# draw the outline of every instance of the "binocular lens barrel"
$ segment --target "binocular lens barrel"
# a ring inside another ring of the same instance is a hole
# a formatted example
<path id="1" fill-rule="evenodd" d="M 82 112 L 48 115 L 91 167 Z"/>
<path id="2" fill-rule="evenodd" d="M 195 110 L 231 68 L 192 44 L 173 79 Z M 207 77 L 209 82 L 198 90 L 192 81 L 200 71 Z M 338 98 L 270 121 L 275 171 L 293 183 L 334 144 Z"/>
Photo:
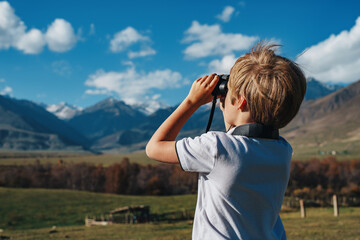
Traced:
<path id="1" fill-rule="evenodd" d="M 223 74 L 225 75 L 217 75 L 219 76 L 219 80 L 215 88 L 212 93 L 213 96 L 226 96 L 228 88 L 227 89 L 227 84 L 229 79 L 229 75 Z"/>

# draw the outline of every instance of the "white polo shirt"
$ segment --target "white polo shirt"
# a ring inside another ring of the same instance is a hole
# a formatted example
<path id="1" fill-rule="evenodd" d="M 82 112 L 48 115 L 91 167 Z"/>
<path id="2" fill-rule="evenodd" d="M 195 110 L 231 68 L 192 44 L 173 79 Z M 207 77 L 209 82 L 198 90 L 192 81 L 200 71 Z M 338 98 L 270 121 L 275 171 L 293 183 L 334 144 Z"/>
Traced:
<path id="1" fill-rule="evenodd" d="M 233 129 L 228 132 L 209 132 L 193 139 L 185 138 L 176 142 L 176 149 L 181 167 L 186 171 L 199 172 L 198 187 L 198 196 L 192 235 L 194 239 L 208 240 L 223 239 L 287 239 L 279 214 L 289 177 L 292 148 L 284 138 L 274 139 L 251 138 L 238 135 L 232 135 Z"/>

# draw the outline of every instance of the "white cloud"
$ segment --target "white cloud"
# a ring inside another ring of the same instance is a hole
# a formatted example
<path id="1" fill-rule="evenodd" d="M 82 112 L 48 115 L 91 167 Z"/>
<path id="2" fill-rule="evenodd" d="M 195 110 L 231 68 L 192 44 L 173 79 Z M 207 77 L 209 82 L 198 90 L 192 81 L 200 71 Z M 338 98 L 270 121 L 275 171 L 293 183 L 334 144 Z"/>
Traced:
<path id="1" fill-rule="evenodd" d="M 121 64 L 125 66 L 135 67 L 135 64 L 131 61 L 122 61 Z"/>
<path id="2" fill-rule="evenodd" d="M 156 94 L 152 96 L 151 99 L 152 100 L 157 100 L 162 96 L 160 94 Z"/>
<path id="3" fill-rule="evenodd" d="M 185 49 L 184 53 L 187 58 L 199 58 L 206 57 L 214 55 L 218 55 L 223 56 L 231 54 L 235 51 L 248 50 L 259 38 L 256 36 L 248 36 L 241 34 L 227 33 L 223 33 L 219 25 L 215 24 L 216 25 L 200 25 L 197 21 L 193 21 L 192 25 L 185 33 L 184 43 L 193 43 Z"/>
<path id="4" fill-rule="evenodd" d="M 127 54 L 130 59 L 134 58 L 143 57 L 156 54 L 156 51 L 149 46 L 151 42 L 150 38 L 146 36 L 141 35 L 137 30 L 131 27 L 127 27 L 127 28 L 115 34 L 113 38 L 110 41 L 110 49 L 113 53 L 117 53 L 127 51 Z M 130 49 L 135 45 L 138 45 L 141 44 L 140 49 L 141 50 L 134 51 Z"/>
<path id="5" fill-rule="evenodd" d="M 333 34 L 330 37 L 323 41 L 306 49 L 302 55 L 298 56 L 297 61 L 303 68 L 307 76 L 311 76 L 323 82 L 340 82 L 347 83 L 359 80 L 360 76 L 360 17 L 358 17 L 354 26 L 349 31 L 345 30 L 337 35 Z"/>
<path id="6" fill-rule="evenodd" d="M 107 90 L 103 89 L 99 90 L 101 89 L 88 89 L 84 92 L 87 94 L 92 95 L 106 95 L 110 92 Z"/>
<path id="7" fill-rule="evenodd" d="M 25 33 L 26 27 L 20 18 L 19 18 L 15 15 L 14 10 L 13 10 L 8 2 L 4 1 L 5 2 L 0 2 L 0 49 L 7 49 L 11 47 L 16 47 L 16 44 L 19 38 Z"/>
<path id="8" fill-rule="evenodd" d="M 13 90 L 11 87 L 7 86 L 5 86 L 3 90 L 0 91 L 0 95 L 11 96 L 12 96 Z M 7 81 L 3 78 L 0 78 L 0 82 L 2 86 L 3 84 L 4 83 Z"/>
<path id="9" fill-rule="evenodd" d="M 41 52 L 46 42 L 44 37 L 40 30 L 36 29 L 31 29 L 30 31 L 22 35 L 19 39 L 16 46 L 17 48 L 27 54 L 37 54 Z"/>
<path id="10" fill-rule="evenodd" d="M 224 22 L 229 22 L 233 13 L 234 13 L 235 9 L 234 7 L 230 6 L 226 6 L 221 14 L 217 15 L 216 18 L 217 18 Z"/>
<path id="11" fill-rule="evenodd" d="M 155 55 L 156 53 L 157 52 L 153 49 L 149 47 L 145 49 L 137 52 L 130 51 L 129 50 L 128 57 L 132 59 L 132 58 L 143 57 L 151 55 Z"/>
<path id="12" fill-rule="evenodd" d="M 142 42 L 151 40 L 147 37 L 142 35 L 135 29 L 131 27 L 127 27 L 127 28 L 115 34 L 113 38 L 110 42 L 110 50 L 113 52 L 120 52 L 126 50 L 129 46 L 138 42 Z"/>
<path id="13" fill-rule="evenodd" d="M 114 72 L 116 71 L 106 72 L 103 70 L 99 70 L 95 73 L 89 76 L 85 83 L 86 86 L 95 88 L 86 90 L 86 94 L 106 94 L 111 95 L 114 93 L 118 95 L 122 99 L 129 102 L 142 100 L 152 89 L 156 89 L 175 88 L 180 87 L 183 82 L 181 74 L 177 72 L 174 72 L 168 69 L 164 70 L 157 70 L 149 73 L 141 72 L 137 72 L 134 67 L 131 67 L 122 72 Z"/>
<path id="14" fill-rule="evenodd" d="M 209 70 L 210 72 L 214 72 L 220 74 L 229 74 L 230 70 L 236 61 L 235 55 L 231 54 L 232 55 L 228 55 L 224 56 L 221 60 L 214 60 L 209 63 Z"/>
<path id="15" fill-rule="evenodd" d="M 70 23 L 63 19 L 55 19 L 55 21 L 49 26 L 45 35 L 48 46 L 50 50 L 57 52 L 64 52 L 69 50 L 73 48 L 77 41 L 77 38 L 72 27 Z"/>
<path id="16" fill-rule="evenodd" d="M 11 97 L 13 90 L 11 87 L 7 86 L 0 92 L 0 95 L 10 95 Z"/>
<path id="17" fill-rule="evenodd" d="M 41 32 L 39 29 L 33 28 L 28 31 L 26 26 L 22 20 L 16 15 L 14 10 L 8 2 L 4 1 L 0 3 L 0 49 L 8 49 L 11 47 L 24 52 L 26 54 L 36 54 L 40 53 L 45 45 L 48 44 L 50 50 L 60 52 L 68 51 L 75 45 L 78 39 L 75 35 L 71 24 L 62 19 L 56 19 L 49 27 L 46 33 Z"/>

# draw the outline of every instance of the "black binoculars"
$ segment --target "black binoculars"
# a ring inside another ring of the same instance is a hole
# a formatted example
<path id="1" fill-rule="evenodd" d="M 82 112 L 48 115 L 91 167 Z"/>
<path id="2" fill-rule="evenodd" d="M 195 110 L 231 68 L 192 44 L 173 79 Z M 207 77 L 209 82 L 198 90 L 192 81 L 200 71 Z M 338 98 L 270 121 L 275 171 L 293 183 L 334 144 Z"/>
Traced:
<path id="1" fill-rule="evenodd" d="M 228 89 L 227 84 L 229 79 L 229 75 L 225 74 L 221 75 L 217 75 L 219 76 L 219 80 L 217 84 L 212 93 L 213 96 L 226 96 Z"/>

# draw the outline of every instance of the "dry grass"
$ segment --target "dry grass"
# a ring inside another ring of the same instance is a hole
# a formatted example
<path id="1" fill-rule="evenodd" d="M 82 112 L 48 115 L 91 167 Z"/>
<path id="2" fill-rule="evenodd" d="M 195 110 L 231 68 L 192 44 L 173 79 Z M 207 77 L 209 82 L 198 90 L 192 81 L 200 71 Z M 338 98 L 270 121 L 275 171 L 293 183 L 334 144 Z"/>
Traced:
<path id="1" fill-rule="evenodd" d="M 196 195 L 160 197 L 150 196 L 129 196 L 62 190 L 24 189 L 16 189 L 0 188 L 0 227 L 3 231 L 0 236 L 7 236 L 13 239 L 32 239 L 36 240 L 47 239 L 104 239 L 108 240 L 125 239 L 191 239 L 192 224 L 188 221 L 173 223 L 126 225 L 119 224 L 108 226 L 84 227 L 84 218 L 86 214 L 97 214 L 105 212 L 117 207 L 131 205 L 138 205 L 142 204 L 151 206 L 151 212 L 158 213 L 195 208 Z M 301 219 L 299 211 L 282 212 L 281 217 L 287 233 L 288 239 L 360 239 L 360 208 L 352 208 L 340 208 L 340 217 L 334 217 L 332 208 L 307 208 L 307 218 Z M 57 225 L 55 233 L 50 233 L 53 225 Z"/>

